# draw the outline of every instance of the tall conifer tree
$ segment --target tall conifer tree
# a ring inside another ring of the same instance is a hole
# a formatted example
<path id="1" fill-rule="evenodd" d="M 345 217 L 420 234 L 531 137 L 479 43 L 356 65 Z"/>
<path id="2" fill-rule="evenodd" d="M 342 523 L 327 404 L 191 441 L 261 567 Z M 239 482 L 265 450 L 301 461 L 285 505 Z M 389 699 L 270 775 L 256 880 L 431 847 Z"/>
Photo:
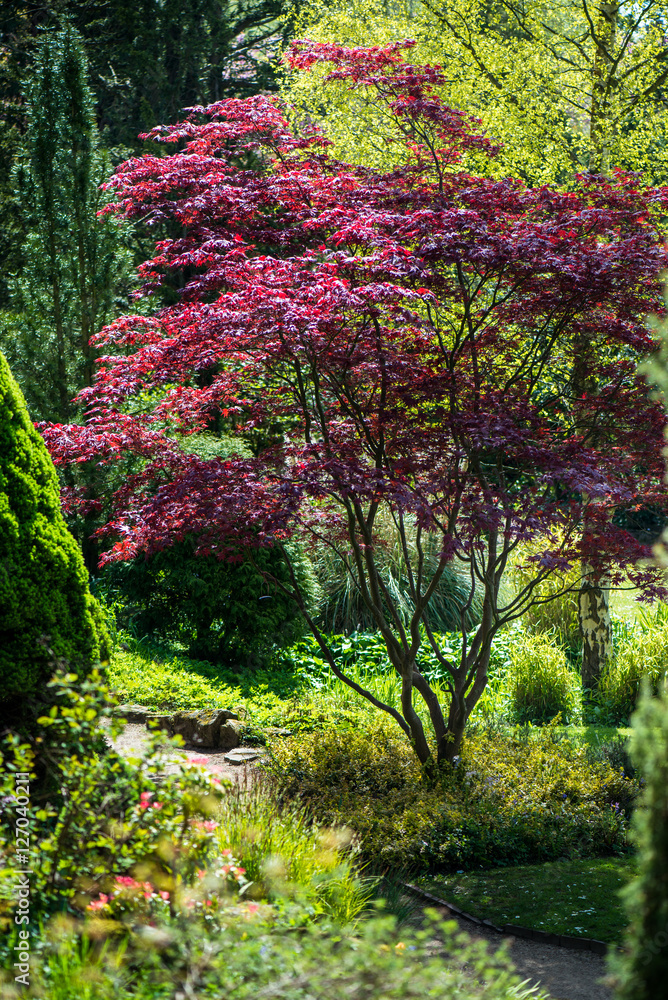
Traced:
<path id="1" fill-rule="evenodd" d="M 108 217 L 97 217 L 106 200 L 100 188 L 111 168 L 99 144 L 91 92 L 87 83 L 87 64 L 78 33 L 69 25 L 45 36 L 27 89 L 28 129 L 23 150 L 15 169 L 16 188 L 27 233 L 20 273 L 10 282 L 11 309 L 3 323 L 0 339 L 34 417 L 62 421 L 73 418 L 72 398 L 81 387 L 92 384 L 94 357 L 89 341 L 92 334 L 114 317 L 126 286 L 130 262 L 118 224 Z"/>

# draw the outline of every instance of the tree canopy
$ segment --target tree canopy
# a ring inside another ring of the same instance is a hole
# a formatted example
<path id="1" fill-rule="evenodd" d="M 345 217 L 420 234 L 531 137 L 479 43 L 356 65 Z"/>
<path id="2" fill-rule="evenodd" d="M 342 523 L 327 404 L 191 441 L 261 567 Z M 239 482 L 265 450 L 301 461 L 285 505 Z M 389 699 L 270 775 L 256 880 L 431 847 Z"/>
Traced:
<path id="1" fill-rule="evenodd" d="M 586 0 L 562 0 L 558 5 L 540 0 L 455 0 L 446 4 L 436 0 L 403 0 L 390 6 L 379 0 L 353 0 L 334 4 L 313 0 L 302 7 L 297 27 L 299 36 L 336 44 L 363 45 L 371 38 L 385 44 L 408 36 L 416 41 L 416 60 L 443 65 L 442 98 L 452 106 L 479 116 L 485 129 L 503 145 L 494 161 L 473 158 L 472 167 L 496 177 L 515 175 L 530 184 L 551 183 L 568 184 L 578 171 L 605 172 L 614 167 L 642 172 L 647 180 L 662 183 L 668 178 L 668 56 L 665 40 L 668 6 L 664 0 L 624 4 L 614 2 L 591 6 Z M 341 156 L 378 165 L 386 162 L 386 138 L 393 123 L 375 106 L 372 92 L 334 88 L 323 96 L 319 76 L 297 73 L 285 88 L 290 99 L 321 121 Z"/>
<path id="2" fill-rule="evenodd" d="M 384 639 L 400 691 L 400 709 L 384 704 L 345 676 L 304 603 L 295 575 L 288 586 L 336 675 L 397 721 L 426 765 L 434 752 L 413 702 L 419 696 L 427 705 L 439 760 L 456 756 L 468 716 L 485 688 L 491 645 L 497 630 L 531 605 L 538 580 L 577 559 L 627 570 L 652 594 L 658 591 L 652 571 L 636 565 L 650 551 L 610 515 L 647 502 L 666 504 L 661 448 L 664 414 L 636 373 L 635 355 L 654 346 L 643 319 L 660 301 L 657 273 L 667 260 L 656 218 L 666 208 L 667 190 L 639 188 L 636 176 L 583 177 L 570 192 L 474 175 L 461 168 L 464 157 L 493 157 L 497 149 L 472 118 L 442 103 L 443 71 L 403 61 L 411 42 L 369 49 L 302 43 L 292 49 L 293 66 L 329 66 L 328 79 L 375 90 L 377 103 L 402 139 L 393 168 L 385 171 L 345 164 L 328 155 L 328 142 L 312 124 L 296 131 L 279 101 L 265 97 L 230 99 L 193 111 L 180 125 L 155 127 L 148 138 L 174 148 L 170 155 L 137 157 L 120 166 L 110 183 L 119 213 L 161 227 L 169 219 L 177 236 L 161 240 L 141 270 L 147 295 L 178 272 L 185 276 L 179 300 L 151 317 L 126 316 L 108 326 L 96 340 L 106 348 L 94 386 L 82 392 L 86 423 L 44 429 L 58 463 L 112 462 L 127 453 L 142 457 L 144 465 L 117 490 L 107 533 L 115 542 L 105 559 L 127 559 L 196 535 L 201 553 L 234 559 L 239 547 L 280 546 L 297 531 L 337 551 Z M 451 560 L 467 565 L 472 596 L 482 597 L 482 623 L 466 633 L 460 662 L 446 658 L 424 610 Z M 388 592 L 378 565 L 376 524 L 381 514 L 395 523 L 411 569 L 412 612 L 405 617 Z M 266 429 L 255 455 L 201 459 L 182 443 L 215 419 L 240 436 Z M 500 579 L 518 543 L 537 534 L 552 540 L 519 595 L 504 601 Z M 416 665 L 417 650 L 429 642 L 447 678 L 451 703 L 443 706 Z M 436 537 L 439 556 L 426 573 L 425 546 Z"/>

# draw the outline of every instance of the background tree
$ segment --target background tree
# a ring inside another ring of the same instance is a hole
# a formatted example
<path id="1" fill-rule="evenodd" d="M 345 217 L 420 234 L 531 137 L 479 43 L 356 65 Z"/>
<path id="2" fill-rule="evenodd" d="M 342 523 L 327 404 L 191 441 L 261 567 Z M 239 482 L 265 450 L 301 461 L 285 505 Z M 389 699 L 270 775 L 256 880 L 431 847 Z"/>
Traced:
<path id="1" fill-rule="evenodd" d="M 91 94 L 87 84 L 87 64 L 77 32 L 70 27 L 44 37 L 28 92 L 28 125 L 23 152 L 13 171 L 25 233 L 20 274 L 10 281 L 10 309 L 3 315 L 0 340 L 35 417 L 66 421 L 74 415 L 71 400 L 81 387 L 92 384 L 93 354 L 89 337 L 116 315 L 129 290 L 129 257 L 119 225 L 108 217 L 97 218 L 106 201 L 99 187 L 110 169 L 108 159 L 100 152 Z"/>
<path id="2" fill-rule="evenodd" d="M 529 183 L 557 183 L 569 186 L 578 170 L 609 173 L 613 167 L 643 172 L 646 177 L 665 182 L 668 164 L 668 52 L 665 41 L 668 6 L 661 0 L 629 5 L 605 3 L 591 7 L 586 0 L 570 0 L 557 7 L 538 0 L 519 4 L 509 0 L 459 0 L 446 4 L 435 0 L 392 6 L 365 0 L 333 6 L 315 1 L 303 9 L 298 31 L 308 37 L 345 44 L 365 44 L 368 37 L 389 41 L 411 35 L 417 39 L 418 56 L 444 65 L 443 98 L 463 111 L 479 115 L 485 128 L 503 143 L 498 157 L 485 163 L 476 155 L 469 158 L 472 166 L 495 177 L 519 176 Z M 385 164 L 393 143 L 399 139 L 389 118 L 376 107 L 372 91 L 340 87 L 323 100 L 313 76 L 293 75 L 286 92 L 310 115 L 321 121 L 339 151 L 356 162 Z M 613 652 L 608 576 L 584 563 L 578 603 L 582 644 L 582 678 L 586 689 L 593 689 Z M 581 339 L 579 358 L 571 373 L 574 399 L 593 391 L 590 359 L 597 351 L 596 340 Z M 583 435 L 594 433 L 583 414 Z"/>
<path id="3" fill-rule="evenodd" d="M 109 351 L 93 388 L 81 393 L 90 415 L 84 426 L 45 429 L 58 462 L 114 462 L 129 452 L 143 457 L 146 465 L 117 492 L 109 532 L 118 539 L 108 559 L 125 559 L 158 551 L 195 534 L 201 554 L 234 557 L 239 545 L 276 547 L 297 532 L 331 548 L 345 566 L 384 641 L 396 680 L 398 707 L 380 701 L 343 674 L 293 577 L 288 587 L 336 676 L 396 720 L 425 764 L 457 755 L 468 716 L 485 688 L 491 647 L 496 631 L 531 605 L 538 582 L 582 556 L 595 567 L 611 559 L 657 592 L 653 571 L 634 568 L 648 548 L 610 520 L 610 509 L 645 502 L 663 503 L 662 410 L 649 401 L 630 354 L 653 346 L 643 318 L 657 301 L 657 273 L 666 256 L 653 217 L 665 204 L 665 192 L 638 189 L 632 177 L 585 179 L 570 193 L 478 178 L 458 167 L 465 154 L 492 155 L 495 149 L 468 118 L 442 104 L 440 71 L 404 64 L 397 46 L 371 51 L 305 44 L 292 53 L 296 65 L 331 64 L 333 79 L 375 88 L 377 100 L 407 139 L 391 172 L 351 167 L 328 157 L 317 130 L 294 133 L 277 103 L 263 98 L 224 101 L 176 126 L 158 126 L 150 138 L 178 146 L 169 157 L 146 156 L 123 164 L 111 182 L 124 215 L 179 223 L 180 238 L 160 242 L 157 255 L 141 269 L 149 291 L 179 268 L 191 271 L 180 300 L 151 319 L 128 316 L 111 325 L 101 336 Z M 468 568 L 471 601 L 481 594 L 482 622 L 469 630 L 462 607 L 463 648 L 460 662 L 449 661 L 429 623 L 428 603 L 453 558 Z M 280 418 L 283 431 L 249 456 L 203 459 L 181 447 L 178 437 L 206 426 L 214 413 L 236 434 Z M 384 583 L 376 525 L 383 518 L 394 522 L 410 577 L 410 608 L 406 616 Z M 534 576 L 514 598 L 504 601 L 500 579 L 519 542 L 544 535 L 552 546 L 536 560 Z M 584 337 L 596 332 L 595 391 L 574 400 L 571 376 Z M 422 642 L 428 642 L 448 679 L 450 702 L 444 706 L 415 663 Z M 430 742 L 415 699 L 423 705 L 435 742 Z M 584 517 L 593 527 L 585 539 L 575 537 Z M 606 435 L 583 435 L 584 418 Z M 424 557 L 436 537 L 438 560 Z"/>
<path id="4" fill-rule="evenodd" d="M 502 143 L 499 156 L 490 162 L 474 158 L 475 168 L 497 177 L 518 176 L 530 184 L 551 183 L 570 184 L 577 171 L 608 172 L 614 167 L 643 172 L 647 181 L 663 183 L 668 176 L 668 52 L 665 41 L 668 7 L 664 0 L 626 4 L 612 3 L 588 4 L 586 0 L 569 0 L 557 6 L 540 0 L 518 3 L 513 0 L 425 0 L 387 5 L 376 0 L 352 0 L 338 5 L 313 0 L 302 7 L 297 26 L 299 36 L 346 45 L 367 45 L 370 37 L 382 44 L 408 37 L 417 40 L 416 60 L 444 65 L 442 98 L 451 105 L 481 118 L 484 129 Z M 341 155 L 355 162 L 386 162 L 387 144 L 383 141 L 392 122 L 377 113 L 367 93 L 339 88 L 322 97 L 317 78 L 298 73 L 286 87 L 291 100 L 319 119 Z"/>

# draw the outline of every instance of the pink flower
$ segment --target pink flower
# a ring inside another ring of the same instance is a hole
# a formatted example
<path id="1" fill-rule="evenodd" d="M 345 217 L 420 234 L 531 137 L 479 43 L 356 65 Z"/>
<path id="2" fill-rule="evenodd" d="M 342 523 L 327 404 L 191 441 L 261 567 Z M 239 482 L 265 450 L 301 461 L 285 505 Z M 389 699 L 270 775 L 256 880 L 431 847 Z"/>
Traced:
<path id="1" fill-rule="evenodd" d="M 149 808 L 150 804 L 151 792 L 142 792 L 140 796 L 140 803 L 139 805 L 140 809 L 145 810 Z"/>
<path id="2" fill-rule="evenodd" d="M 159 892 L 159 896 L 165 901 L 169 900 L 170 896 L 169 892 L 164 890 Z"/>
<path id="3" fill-rule="evenodd" d="M 157 802 L 153 803 L 153 808 L 158 810 L 162 809 L 163 805 L 164 804 L 160 802 Z"/>
<path id="4" fill-rule="evenodd" d="M 109 896 L 101 892 L 98 899 L 93 901 L 88 905 L 88 909 L 94 911 L 100 910 L 107 904 L 109 900 Z"/>
<path id="5" fill-rule="evenodd" d="M 198 765 L 207 765 L 209 758 L 205 757 L 194 757 L 190 759 L 190 763 Z"/>
<path id="6" fill-rule="evenodd" d="M 247 910 L 249 914 L 255 914 L 260 909 L 259 904 L 255 903 L 248 903 L 247 906 Z"/>
<path id="7" fill-rule="evenodd" d="M 230 849 L 225 849 L 221 851 L 222 856 L 230 856 L 232 852 L 231 851 Z"/>
<path id="8" fill-rule="evenodd" d="M 116 876 L 116 884 L 122 887 L 135 888 L 139 886 L 139 884 L 136 880 L 131 877 L 127 876 Z"/>

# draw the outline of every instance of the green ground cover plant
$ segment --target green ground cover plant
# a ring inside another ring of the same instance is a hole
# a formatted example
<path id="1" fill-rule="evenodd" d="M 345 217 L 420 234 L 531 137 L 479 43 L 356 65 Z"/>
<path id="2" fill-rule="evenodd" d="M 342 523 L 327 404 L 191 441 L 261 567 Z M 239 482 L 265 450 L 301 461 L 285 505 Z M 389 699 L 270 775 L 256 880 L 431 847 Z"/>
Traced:
<path id="1" fill-rule="evenodd" d="M 348 724 L 353 720 L 372 720 L 375 712 L 332 675 L 313 637 L 301 639 L 286 650 L 269 658 L 266 666 L 250 670 L 242 670 L 191 658 L 169 644 L 137 640 L 121 632 L 107 670 L 110 685 L 122 703 L 140 703 L 155 709 L 192 709 L 239 706 L 243 709 L 250 726 L 257 730 L 270 726 L 289 726 L 296 730 L 313 728 L 327 721 Z M 331 636 L 332 646 L 350 677 L 392 704 L 399 703 L 399 689 L 395 679 L 385 669 L 386 649 L 376 633 L 355 633 L 349 636 Z M 495 715 L 510 719 L 509 697 L 504 680 L 514 636 L 512 630 L 498 636 L 492 656 L 490 686 L 479 704 L 476 718 L 487 719 Z M 418 662 L 436 689 L 442 688 L 443 673 L 434 655 L 424 647 Z M 448 633 L 441 636 L 442 647 L 454 657 L 459 657 L 462 642 L 460 633 Z"/>
<path id="2" fill-rule="evenodd" d="M 139 925 L 121 946 L 74 936 L 68 929 L 55 933 L 46 954 L 33 971 L 34 995 L 43 1000 L 71 1000 L 72 995 L 88 1000 L 168 1000 L 175 996 L 228 997 L 238 1000 L 302 1000 L 306 997 L 345 997 L 349 1000 L 421 1000 L 432 995 L 444 1000 L 538 1000 L 546 995 L 518 979 L 511 969 L 505 948 L 490 956 L 483 941 L 474 942 L 456 930 L 454 922 L 442 923 L 434 912 L 423 930 L 397 932 L 393 919 L 381 917 L 362 921 L 353 928 L 309 922 L 304 911 L 291 906 L 277 918 L 251 904 L 222 911 L 214 926 L 192 917 L 155 927 Z M 3 995 L 9 1000 L 13 996 L 10 986 Z"/>
<path id="3" fill-rule="evenodd" d="M 421 886 L 477 917 L 490 920 L 499 926 L 514 924 L 550 933 L 583 936 L 612 943 L 620 942 L 628 922 L 619 893 L 636 874 L 636 856 L 629 856 L 565 860 L 535 865 L 521 865 L 483 871 L 458 872 L 454 874 L 429 876 L 420 880 Z"/>
<path id="4" fill-rule="evenodd" d="M 638 783 L 587 748 L 558 735 L 553 728 L 511 733 L 482 729 L 467 736 L 460 759 L 435 783 L 426 781 L 401 737 L 385 725 L 363 731 L 353 728 L 328 728 L 302 735 L 299 740 L 270 739 L 272 773 L 280 795 L 304 803 L 319 821 L 331 825 L 349 825 L 359 838 L 361 856 L 381 869 L 450 869 L 606 855 L 627 851 L 627 819 L 638 791 Z"/>

